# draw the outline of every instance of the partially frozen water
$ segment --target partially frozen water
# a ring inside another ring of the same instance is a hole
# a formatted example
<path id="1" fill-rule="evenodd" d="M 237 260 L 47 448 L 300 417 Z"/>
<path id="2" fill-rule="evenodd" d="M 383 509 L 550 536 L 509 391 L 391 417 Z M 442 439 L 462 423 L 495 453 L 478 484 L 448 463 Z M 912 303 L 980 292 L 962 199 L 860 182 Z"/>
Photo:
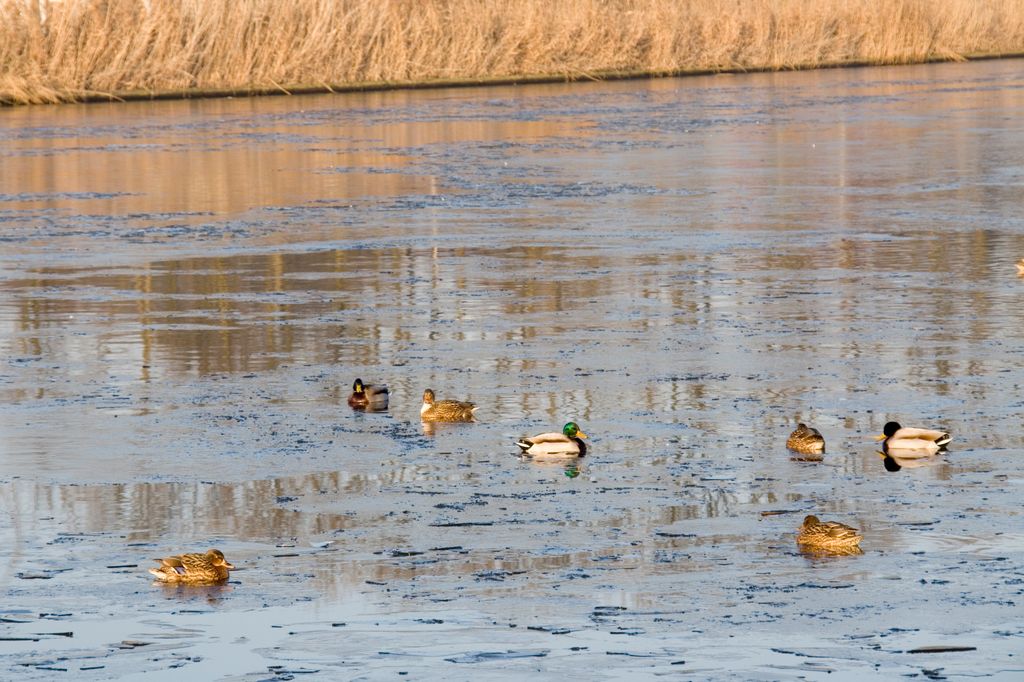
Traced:
<path id="1" fill-rule="evenodd" d="M 1024 61 L 1006 61 L 606 83 L 279 98 L 0 109 L 0 622 L 0 670 L 19 679 L 102 679 L 147 672 L 147 679 L 425 679 L 554 678 L 580 680 L 650 677 L 837 680 L 1024 676 L 1023 283 L 1012 266 L 1024 252 Z M 169 589 L 152 585 L 146 569 L 157 556 L 218 546 L 238 568 L 223 588 Z M 889 419 L 951 431 L 950 452 L 890 474 L 871 439 Z M 793 536 L 806 512 L 862 528 L 864 555 L 826 558 L 800 555 Z M 559 428 L 572 419 L 590 435 L 590 454 L 578 464 L 518 460 L 515 437 Z M 426 388 L 480 404 L 479 423 L 423 429 L 417 415 Z M 823 431 L 828 449 L 821 463 L 792 461 L 783 443 L 799 419 Z M 356 376 L 392 387 L 389 413 L 352 413 L 345 401 Z M 932 645 L 969 650 L 910 654 Z"/>

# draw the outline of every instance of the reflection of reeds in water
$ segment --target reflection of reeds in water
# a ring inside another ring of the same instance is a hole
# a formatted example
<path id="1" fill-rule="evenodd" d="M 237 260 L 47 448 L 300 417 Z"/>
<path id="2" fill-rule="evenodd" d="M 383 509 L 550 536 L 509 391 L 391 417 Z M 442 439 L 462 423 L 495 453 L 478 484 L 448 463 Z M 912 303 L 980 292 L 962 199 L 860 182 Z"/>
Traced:
<path id="1" fill-rule="evenodd" d="M 847 62 L 899 63 L 1024 49 L 1024 2 L 1020 0 L 820 0 L 763 0 L 727 6 L 713 0 L 576 0 L 553 3 L 542 0 L 501 3 L 484 0 L 387 0 L 382 2 L 303 0 L 276 2 L 263 0 L 0 0 L 0 100 L 19 102 L 44 102 L 78 98 L 96 93 L 221 88 L 284 90 L 293 85 L 319 87 L 363 83 L 497 78 L 535 74 L 584 77 L 594 73 L 712 69 L 785 68 Z"/>

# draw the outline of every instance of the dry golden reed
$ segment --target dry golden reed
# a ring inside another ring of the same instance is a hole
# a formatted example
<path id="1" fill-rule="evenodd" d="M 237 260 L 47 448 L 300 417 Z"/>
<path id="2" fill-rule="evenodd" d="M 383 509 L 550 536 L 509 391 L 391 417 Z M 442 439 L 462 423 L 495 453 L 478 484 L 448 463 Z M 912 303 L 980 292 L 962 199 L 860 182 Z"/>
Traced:
<path id="1" fill-rule="evenodd" d="M 1024 0 L 0 0 L 0 102 L 17 103 L 68 101 L 103 94 L 222 89 L 251 90 L 547 76 L 581 78 L 626 73 L 658 73 L 707 70 L 803 68 L 848 63 L 904 63 L 1024 52 Z"/>

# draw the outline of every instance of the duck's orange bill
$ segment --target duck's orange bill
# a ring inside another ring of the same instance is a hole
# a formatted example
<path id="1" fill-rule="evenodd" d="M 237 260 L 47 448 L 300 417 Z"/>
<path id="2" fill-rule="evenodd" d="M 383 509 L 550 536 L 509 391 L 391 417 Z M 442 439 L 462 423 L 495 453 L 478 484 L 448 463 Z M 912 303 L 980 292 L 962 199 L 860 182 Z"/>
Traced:
<path id="1" fill-rule="evenodd" d="M 882 435 L 876 436 L 873 439 L 876 441 L 883 441 L 888 437 L 884 434 L 880 434 Z"/>
<path id="2" fill-rule="evenodd" d="M 581 431 L 577 431 L 576 437 L 583 439 L 587 439 L 587 435 Z"/>

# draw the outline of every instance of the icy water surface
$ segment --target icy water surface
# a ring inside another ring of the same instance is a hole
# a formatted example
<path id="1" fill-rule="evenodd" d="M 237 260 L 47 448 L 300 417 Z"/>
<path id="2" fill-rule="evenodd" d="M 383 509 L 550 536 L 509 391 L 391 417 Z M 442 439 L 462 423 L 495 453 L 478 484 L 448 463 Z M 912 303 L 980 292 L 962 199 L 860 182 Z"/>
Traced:
<path id="1" fill-rule="evenodd" d="M 95 680 L 146 673 L 146 679 L 500 679 L 532 675 L 547 679 L 1023 679 L 1024 671 L 1024 524 L 1022 518 L 1024 287 L 1013 266 L 1024 251 L 1024 61 L 1011 61 L 632 82 L 291 98 L 0 109 L 0 677 Z M 155 587 L 146 571 L 155 556 L 219 546 L 237 567 L 224 587 L 184 589 Z M 888 472 L 871 438 L 890 419 L 952 432 L 950 452 Z M 864 532 L 861 556 L 819 557 L 799 553 L 794 532 L 808 512 L 857 526 Z M 556 429 L 572 418 L 589 434 L 590 453 L 580 462 L 530 462 L 516 457 L 516 436 Z M 478 423 L 424 429 L 419 420 L 420 395 L 426 389 L 479 404 Z M 798 420 L 817 426 L 828 440 L 823 462 L 794 461 L 783 444 Z M 392 386 L 390 412 L 354 414 L 345 402 L 355 377 Z"/>

